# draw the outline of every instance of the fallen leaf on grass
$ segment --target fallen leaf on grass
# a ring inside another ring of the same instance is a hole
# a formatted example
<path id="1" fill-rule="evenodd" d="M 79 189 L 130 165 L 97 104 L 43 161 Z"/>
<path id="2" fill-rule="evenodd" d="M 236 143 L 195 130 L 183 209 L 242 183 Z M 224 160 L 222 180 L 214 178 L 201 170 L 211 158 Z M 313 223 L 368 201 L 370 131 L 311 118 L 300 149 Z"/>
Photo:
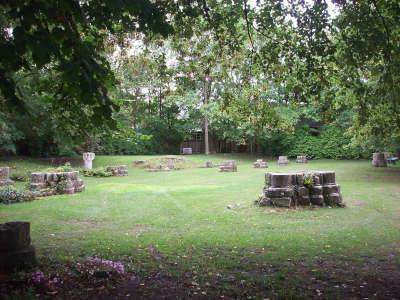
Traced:
<path id="1" fill-rule="evenodd" d="M 148 248 L 148 252 L 150 256 L 156 260 L 161 260 L 161 256 L 160 254 L 155 247 L 156 246 L 150 245 Z"/>

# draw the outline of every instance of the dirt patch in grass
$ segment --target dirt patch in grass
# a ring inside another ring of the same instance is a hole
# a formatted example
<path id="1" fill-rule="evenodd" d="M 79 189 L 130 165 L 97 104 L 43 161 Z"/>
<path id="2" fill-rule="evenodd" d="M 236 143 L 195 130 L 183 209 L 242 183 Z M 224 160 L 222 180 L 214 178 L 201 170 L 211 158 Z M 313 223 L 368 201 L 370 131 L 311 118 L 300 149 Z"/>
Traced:
<path id="1" fill-rule="evenodd" d="M 145 232 L 150 231 L 152 228 L 152 226 L 140 224 L 136 224 L 132 226 L 131 226 L 129 230 L 126 231 L 127 235 L 136 236 L 136 237 L 140 235 Z"/>
<path id="2" fill-rule="evenodd" d="M 116 281 L 109 277 L 83 277 L 75 272 L 75 263 L 61 265 L 57 264 L 40 266 L 41 270 L 52 279 L 55 275 L 60 279 L 49 295 L 47 290 L 32 290 L 42 298 L 48 298 L 56 295 L 61 298 L 76 299 L 215 299 L 258 299 L 262 298 L 281 299 L 400 299 L 400 268 L 396 252 L 369 256 L 361 256 L 355 261 L 342 256 L 327 258 L 316 257 L 305 260 L 286 260 L 274 263 L 264 262 L 255 263 L 244 259 L 239 265 L 215 270 L 198 269 L 180 266 L 168 261 L 163 258 L 155 264 L 155 269 L 146 272 L 141 266 L 149 262 L 129 260 L 129 271 L 122 277 Z M 16 275 L 11 278 L 1 278 L 0 291 L 0 296 L 15 294 L 24 294 L 32 287 L 26 278 L 20 278 Z"/>
<path id="3" fill-rule="evenodd" d="M 71 219 L 64 222 L 65 224 L 70 225 L 84 226 L 85 228 L 90 227 L 99 228 L 103 226 L 101 222 L 96 221 L 92 219 Z"/>
<path id="4" fill-rule="evenodd" d="M 359 207 L 365 207 L 366 205 L 367 204 L 363 201 L 359 200 L 355 200 L 350 203 L 352 205 L 350 206 Z"/>

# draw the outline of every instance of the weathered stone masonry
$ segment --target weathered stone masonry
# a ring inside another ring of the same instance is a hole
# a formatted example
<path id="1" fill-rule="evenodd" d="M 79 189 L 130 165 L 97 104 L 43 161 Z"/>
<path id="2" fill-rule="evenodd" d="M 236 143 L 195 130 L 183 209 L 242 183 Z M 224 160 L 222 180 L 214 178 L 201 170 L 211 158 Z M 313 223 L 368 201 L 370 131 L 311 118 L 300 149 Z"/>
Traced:
<path id="1" fill-rule="evenodd" d="M 55 194 L 71 194 L 83 191 L 85 187 L 83 181 L 79 177 L 79 171 L 73 171 L 71 172 L 50 172 L 46 173 L 38 172 L 31 174 L 31 189 L 35 194 L 35 196 L 47 196 Z"/>
<path id="2" fill-rule="evenodd" d="M 293 207 L 299 205 L 303 206 L 316 205 L 343 206 L 342 199 L 339 185 L 335 182 L 335 172 L 331 171 L 318 171 L 314 172 L 282 173 L 266 173 L 265 178 L 265 182 L 266 184 L 263 190 L 263 194 L 258 203 L 263 206 Z"/>
<path id="3" fill-rule="evenodd" d="M 36 262 L 35 249 L 31 244 L 30 231 L 30 222 L 9 222 L 7 223 L 0 224 L 0 272 L 1 272 L 33 266 Z"/>
<path id="4" fill-rule="evenodd" d="M 14 184 L 14 180 L 13 182 L 9 177 L 10 173 L 10 168 L 8 167 L 0 167 L 0 187 L 3 186 L 10 185 Z"/>
<path id="5" fill-rule="evenodd" d="M 128 166 L 126 165 L 121 165 L 117 166 L 111 166 L 107 167 L 107 171 L 108 171 L 112 172 L 113 176 L 128 176 Z"/>

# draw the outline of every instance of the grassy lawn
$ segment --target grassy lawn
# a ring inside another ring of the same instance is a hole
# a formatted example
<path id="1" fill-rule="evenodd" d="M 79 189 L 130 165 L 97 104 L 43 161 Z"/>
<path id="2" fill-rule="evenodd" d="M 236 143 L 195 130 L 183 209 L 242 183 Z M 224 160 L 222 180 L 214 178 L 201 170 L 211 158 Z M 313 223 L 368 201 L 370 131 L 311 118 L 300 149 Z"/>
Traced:
<path id="1" fill-rule="evenodd" d="M 329 208 L 288 210 L 254 206 L 253 202 L 262 191 L 266 169 L 253 169 L 252 164 L 255 158 L 247 156 L 195 155 L 185 158 L 194 162 L 188 169 L 166 172 L 147 172 L 144 168 L 133 167 L 133 160 L 153 158 L 144 156 L 96 156 L 94 167 L 121 164 L 129 165 L 129 177 L 83 178 L 87 189 L 81 194 L 52 196 L 31 202 L 9 205 L 0 205 L 0 222 L 19 220 L 31 222 L 32 240 L 37 249 L 40 264 L 65 264 L 94 255 L 125 262 L 133 273 L 142 274 L 161 273 L 167 277 L 189 282 L 190 295 L 224 296 L 229 297 L 265 296 L 282 298 L 323 297 L 338 297 L 352 292 L 342 285 L 349 280 L 344 274 L 352 274 L 347 268 L 350 264 L 357 272 L 377 277 L 376 265 L 392 268 L 391 273 L 398 271 L 400 238 L 400 165 L 383 168 L 373 168 L 369 161 L 341 161 L 325 160 L 311 161 L 305 165 L 292 162 L 287 166 L 277 166 L 276 161 L 269 160 L 269 171 L 310 170 L 335 170 L 347 208 Z M 238 159 L 238 173 L 219 173 L 216 169 L 198 168 L 208 160 L 219 162 L 228 158 Z M 0 161 L 0 165 L 15 166 L 19 169 L 39 170 L 46 167 L 32 160 Z M 151 244 L 160 252 L 161 260 L 154 260 L 146 250 Z M 338 293 L 334 288 L 338 285 L 342 288 Z"/>

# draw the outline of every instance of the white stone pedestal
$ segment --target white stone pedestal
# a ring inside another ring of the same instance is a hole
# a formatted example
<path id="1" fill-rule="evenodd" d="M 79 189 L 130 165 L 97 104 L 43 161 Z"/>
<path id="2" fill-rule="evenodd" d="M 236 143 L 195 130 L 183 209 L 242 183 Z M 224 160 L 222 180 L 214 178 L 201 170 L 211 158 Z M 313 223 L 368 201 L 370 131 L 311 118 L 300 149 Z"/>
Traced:
<path id="1" fill-rule="evenodd" d="M 95 153 L 89 152 L 85 152 L 87 153 L 83 153 L 84 167 L 86 169 L 92 169 L 92 162 L 95 158 Z"/>

